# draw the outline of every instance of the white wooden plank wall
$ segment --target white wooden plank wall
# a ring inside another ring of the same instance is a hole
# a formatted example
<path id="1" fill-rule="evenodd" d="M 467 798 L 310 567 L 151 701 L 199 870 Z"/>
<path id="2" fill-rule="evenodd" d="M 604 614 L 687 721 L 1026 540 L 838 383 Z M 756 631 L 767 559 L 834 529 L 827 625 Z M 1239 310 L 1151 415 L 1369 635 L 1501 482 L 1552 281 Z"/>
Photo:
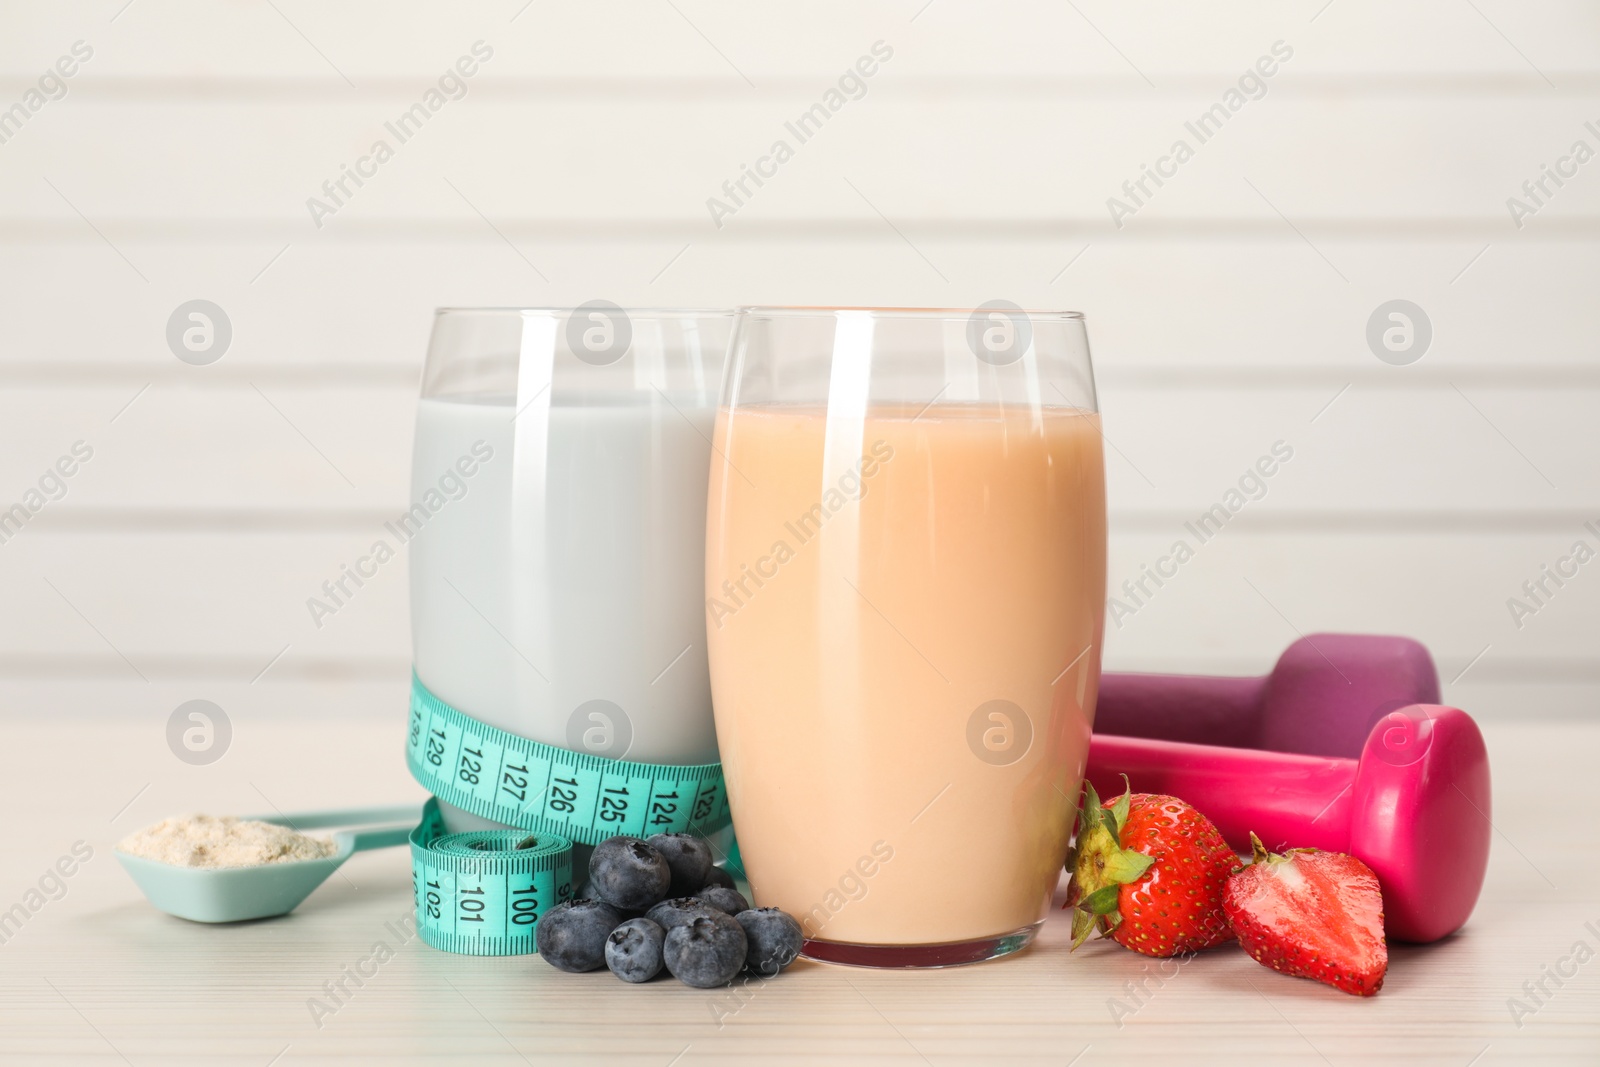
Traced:
<path id="1" fill-rule="evenodd" d="M 290 708 L 397 715 L 409 661 L 404 565 L 394 562 L 319 631 L 303 603 L 405 503 L 414 388 L 435 305 L 570 304 L 601 296 L 624 305 L 851 304 L 964 305 L 997 298 L 1088 313 L 1111 442 L 1112 584 L 1136 575 L 1279 439 L 1296 450 L 1266 491 L 1109 638 L 1109 667 L 1261 671 L 1298 629 L 1410 632 L 1436 650 L 1451 700 L 1484 716 L 1589 716 L 1600 701 L 1600 561 L 1587 565 L 1518 628 L 1505 602 L 1600 523 L 1600 160 L 1584 164 L 1519 228 L 1505 202 L 1582 141 L 1600 152 L 1600 7 L 1580 0 L 1254 3 L 834 2 L 787 5 L 681 0 L 423 3 L 107 2 L 0 5 L 0 110 L 20 100 L 80 40 L 94 53 L 0 148 L 0 505 L 10 505 L 80 439 L 94 454 L 0 555 L 0 691 L 5 709 L 165 716 L 179 700 L 205 695 L 246 718 Z M 731 219 L 716 227 L 705 204 L 881 40 L 894 55 Z M 320 228 L 305 206 L 479 40 L 494 55 Z M 1105 203 L 1158 156 L 1280 40 L 1294 55 L 1119 229 Z M 200 296 L 224 307 L 234 327 L 231 351 L 209 368 L 182 365 L 165 348 L 164 323 L 177 304 Z M 1394 297 L 1425 308 L 1435 339 L 1420 363 L 1389 367 L 1366 348 L 1367 316 Z"/>

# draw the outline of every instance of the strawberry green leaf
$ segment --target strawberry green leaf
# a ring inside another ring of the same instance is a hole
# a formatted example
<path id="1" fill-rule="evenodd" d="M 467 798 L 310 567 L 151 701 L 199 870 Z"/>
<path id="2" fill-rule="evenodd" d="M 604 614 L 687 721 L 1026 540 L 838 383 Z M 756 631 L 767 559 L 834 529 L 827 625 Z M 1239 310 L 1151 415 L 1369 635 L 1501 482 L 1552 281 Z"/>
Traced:
<path id="1" fill-rule="evenodd" d="M 1103 875 L 1112 882 L 1120 884 L 1128 884 L 1141 879 L 1155 861 L 1150 857 L 1130 849 L 1123 849 L 1107 858 Z"/>
<path id="2" fill-rule="evenodd" d="M 1076 909 L 1073 914 L 1072 927 L 1072 943 L 1071 948 L 1074 950 L 1082 944 L 1089 936 L 1096 926 L 1096 917 L 1092 913 Z"/>
<path id="3" fill-rule="evenodd" d="M 1113 842 L 1120 844 L 1120 829 L 1115 815 L 1111 809 L 1101 808 L 1100 813 L 1101 823 Z"/>
<path id="4" fill-rule="evenodd" d="M 1101 801 L 1096 791 L 1091 783 L 1085 780 L 1084 785 L 1084 792 L 1083 811 L 1088 814 L 1097 813 L 1101 808 Z"/>
<path id="5" fill-rule="evenodd" d="M 1126 824 L 1131 805 L 1131 785 L 1126 774 L 1122 775 L 1125 786 L 1124 794 L 1113 804 L 1111 811 L 1115 818 L 1116 829 L 1114 833 L 1120 838 L 1120 828 Z"/>
<path id="6" fill-rule="evenodd" d="M 1079 910 L 1096 916 L 1109 914 L 1116 911 L 1121 885 L 1112 884 L 1103 887 L 1085 896 L 1079 901 L 1077 906 Z"/>

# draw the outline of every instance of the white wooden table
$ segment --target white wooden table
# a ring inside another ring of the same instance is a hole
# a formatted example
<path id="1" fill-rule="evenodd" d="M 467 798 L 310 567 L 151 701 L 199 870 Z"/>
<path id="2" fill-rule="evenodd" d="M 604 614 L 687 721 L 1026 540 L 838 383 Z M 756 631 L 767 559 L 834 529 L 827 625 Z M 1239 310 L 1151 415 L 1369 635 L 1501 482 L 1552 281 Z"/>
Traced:
<path id="1" fill-rule="evenodd" d="M 1529 980 L 1577 965 L 1566 958 L 1578 941 L 1600 950 L 1600 900 L 1593 797 L 1600 725 L 1536 723 L 1488 727 L 1496 785 L 1492 866 L 1476 915 L 1460 935 L 1432 947 L 1395 947 L 1385 990 L 1368 1002 L 1266 971 L 1232 947 L 1205 953 L 1163 981 L 1156 963 L 1105 943 L 1068 955 L 1065 913 L 1054 913 L 1036 947 L 1008 960 L 940 972 L 875 972 L 800 963 L 741 1002 L 728 992 L 695 991 L 670 980 L 629 988 L 603 972 L 581 976 L 557 973 L 535 957 L 492 959 L 446 955 L 393 932 L 410 911 L 407 855 L 399 849 L 359 856 L 289 918 L 207 928 L 158 914 L 144 902 L 112 856 L 113 842 L 142 824 L 186 810 L 246 812 L 421 798 L 401 765 L 400 718 L 309 719 L 285 712 L 272 719 L 236 717 L 229 754 L 209 767 L 188 767 L 171 756 L 156 718 L 6 720 L 9 841 L 0 906 L 40 904 L 0 947 L 0 1060 L 19 1063 L 304 1064 L 362 1058 L 389 1063 L 586 1063 L 815 1062 L 1099 1064 L 1116 1062 L 1320 1064 L 1403 1062 L 1458 1067 L 1537 1063 L 1600 1064 L 1600 962 L 1589 961 L 1519 1021 L 1508 1004 Z M 307 1003 L 372 954 L 381 940 L 396 953 L 374 968 L 318 1026 Z M 25 894 L 80 839 L 94 850 L 55 899 Z M 336 773 L 330 751 L 369 752 L 355 772 Z M 1112 997 L 1138 1010 L 1114 1019 Z M 1128 982 L 1149 990 L 1136 1006 Z"/>

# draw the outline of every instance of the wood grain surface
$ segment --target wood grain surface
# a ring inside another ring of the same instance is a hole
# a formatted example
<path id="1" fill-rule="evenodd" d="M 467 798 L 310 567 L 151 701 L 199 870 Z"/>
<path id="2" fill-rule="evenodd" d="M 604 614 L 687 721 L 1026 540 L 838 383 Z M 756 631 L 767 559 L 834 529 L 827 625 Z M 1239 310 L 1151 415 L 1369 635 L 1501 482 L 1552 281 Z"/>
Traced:
<path id="1" fill-rule="evenodd" d="M 1483 897 L 1464 931 L 1433 947 L 1394 946 L 1385 990 L 1367 1002 L 1266 970 L 1229 945 L 1166 967 L 1107 943 L 1068 953 L 1068 922 L 1055 910 L 1035 946 L 1014 958 L 935 972 L 880 972 L 804 963 L 743 993 L 692 990 L 671 980 L 627 987 L 606 972 L 568 976 L 533 958 L 452 957 L 403 936 L 411 909 L 408 859 L 401 848 L 357 857 L 289 917 L 217 928 L 155 913 L 118 866 L 111 849 L 120 836 L 167 815 L 196 810 L 243 813 L 421 798 L 402 767 L 400 705 L 392 716 L 304 715 L 287 706 L 233 715 L 231 749 L 210 767 L 184 766 L 165 747 L 165 716 L 7 719 L 9 836 L 0 907 L 11 908 L 79 840 L 94 853 L 0 948 L 0 1061 L 22 1064 L 310 1064 L 335 1062 L 537 1064 L 857 1063 L 1098 1065 L 1120 1063 L 1423 1064 L 1441 1067 L 1600 1063 L 1600 960 L 1576 963 L 1574 945 L 1600 949 L 1600 862 L 1593 851 L 1592 794 L 1600 725 L 1495 723 L 1487 729 L 1495 781 L 1491 867 Z M 373 972 L 339 1004 L 324 989 L 349 969 Z M 1542 978 L 1549 995 L 1537 1004 L 1521 987 Z M 381 941 L 395 957 L 374 968 L 368 961 Z M 1575 970 L 1559 987 L 1545 976 Z M 336 1010 L 313 1013 L 313 998 Z"/>

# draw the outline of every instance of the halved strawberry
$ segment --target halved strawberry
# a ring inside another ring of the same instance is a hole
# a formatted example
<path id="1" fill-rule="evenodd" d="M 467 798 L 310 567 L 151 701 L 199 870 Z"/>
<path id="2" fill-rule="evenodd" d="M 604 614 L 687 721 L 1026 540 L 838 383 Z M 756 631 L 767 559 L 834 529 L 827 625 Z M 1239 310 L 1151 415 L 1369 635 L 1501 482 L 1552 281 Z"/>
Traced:
<path id="1" fill-rule="evenodd" d="M 1283 854 L 1272 854 L 1251 834 L 1255 862 L 1234 872 L 1225 888 L 1223 905 L 1243 947 L 1261 964 L 1290 975 L 1314 979 L 1357 996 L 1371 996 L 1380 990 L 1386 973 L 1387 959 L 1380 887 L 1374 873 L 1354 856 L 1311 849 L 1293 849 Z"/>
<path id="2" fill-rule="evenodd" d="M 1103 805 L 1093 787 L 1086 782 L 1076 844 L 1066 864 L 1073 872 L 1067 905 L 1077 907 L 1073 919 L 1073 949 L 1079 946 L 1095 928 L 1127 948 L 1153 957 L 1168 957 L 1217 945 L 1235 937 L 1221 906 L 1221 892 L 1238 859 L 1209 820 L 1190 805 L 1171 796 L 1126 793 L 1116 801 Z"/>

